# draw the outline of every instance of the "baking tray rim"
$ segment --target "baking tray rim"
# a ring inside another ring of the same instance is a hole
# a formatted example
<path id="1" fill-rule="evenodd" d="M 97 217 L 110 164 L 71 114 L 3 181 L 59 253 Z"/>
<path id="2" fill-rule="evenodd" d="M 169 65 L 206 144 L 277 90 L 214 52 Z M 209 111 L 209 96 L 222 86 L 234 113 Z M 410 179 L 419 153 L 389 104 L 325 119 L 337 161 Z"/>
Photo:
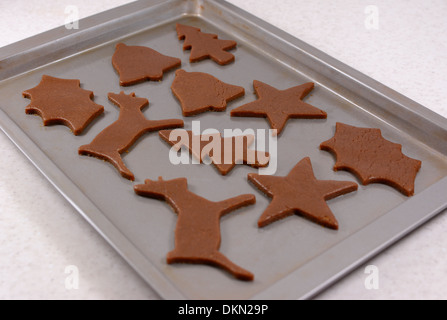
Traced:
<path id="1" fill-rule="evenodd" d="M 0 109 L 0 128 L 55 188 L 107 241 L 149 284 L 161 297 L 171 299 L 187 299 L 155 266 L 154 267 L 144 256 L 107 218 L 91 201 L 45 154 L 4 111 Z M 231 4 L 224 1 L 212 0 L 197 1 L 193 0 L 184 1 L 174 0 L 165 1 L 155 0 L 141 0 L 80 20 L 93 28 L 125 14 L 130 15 L 136 10 L 153 8 L 179 2 L 187 3 L 184 14 L 196 15 L 200 17 L 201 13 L 199 9 L 208 4 L 232 12 L 246 20 L 258 25 L 269 32 L 303 50 L 341 72 L 353 80 L 364 84 L 370 89 L 387 97 L 442 129 L 447 131 L 447 119 L 439 115 L 393 90 L 281 30 Z M 412 220 L 407 222 L 405 229 L 386 235 L 380 245 L 375 244 L 364 253 L 361 259 L 356 258 L 356 263 L 341 266 L 338 273 L 330 276 L 317 285 L 313 285 L 303 292 L 302 288 L 286 292 L 279 292 L 280 283 L 296 278 L 298 269 L 252 298 L 263 298 L 270 299 L 282 296 L 294 296 L 301 299 L 310 298 L 367 260 L 447 208 L 447 200 L 442 200 L 442 191 L 447 189 L 447 176 L 396 208 L 350 236 L 358 236 L 374 225 L 388 225 L 388 220 L 392 220 L 408 210 L 412 213 Z M 63 26 L 21 41 L 0 49 L 0 62 L 4 62 L 18 55 L 26 54 L 28 50 L 32 50 L 67 36 L 67 29 Z M 347 244 L 343 241 L 331 247 L 328 251 L 335 249 L 340 250 Z M 326 252 L 312 260 L 316 261 L 329 252 Z M 311 267 L 313 262 L 308 262 L 303 268 Z M 75 36 L 78 31 L 71 33 L 69 37 Z M 17 75 L 10 75 L 3 80 L 9 79 Z M 0 71 L 1 74 L 6 68 L 2 67 Z"/>

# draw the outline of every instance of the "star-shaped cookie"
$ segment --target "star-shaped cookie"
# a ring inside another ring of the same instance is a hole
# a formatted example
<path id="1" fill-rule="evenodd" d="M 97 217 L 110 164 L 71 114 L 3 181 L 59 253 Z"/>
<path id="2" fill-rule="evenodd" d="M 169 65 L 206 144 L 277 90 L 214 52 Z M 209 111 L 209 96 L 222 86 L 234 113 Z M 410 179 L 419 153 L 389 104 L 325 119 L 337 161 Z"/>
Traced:
<path id="1" fill-rule="evenodd" d="M 310 158 L 307 157 L 299 162 L 286 177 L 268 176 L 264 176 L 257 174 L 249 174 L 247 179 L 268 196 L 273 198 L 272 202 L 264 212 L 258 222 L 258 227 L 264 227 L 276 221 L 295 214 L 298 214 L 326 227 L 337 230 L 339 224 L 325 201 L 357 190 L 359 186 L 355 183 L 346 181 L 317 180 L 314 175 Z"/>
<path id="2" fill-rule="evenodd" d="M 327 119 L 327 113 L 313 106 L 302 101 L 314 88 L 314 83 L 307 83 L 284 90 L 279 90 L 260 81 L 255 80 L 253 84 L 255 92 L 259 99 L 235 109 L 231 112 L 231 116 L 236 117 L 263 117 L 268 119 L 272 129 L 276 129 L 278 135 L 282 132 L 288 120 L 292 118 L 299 119 Z"/>

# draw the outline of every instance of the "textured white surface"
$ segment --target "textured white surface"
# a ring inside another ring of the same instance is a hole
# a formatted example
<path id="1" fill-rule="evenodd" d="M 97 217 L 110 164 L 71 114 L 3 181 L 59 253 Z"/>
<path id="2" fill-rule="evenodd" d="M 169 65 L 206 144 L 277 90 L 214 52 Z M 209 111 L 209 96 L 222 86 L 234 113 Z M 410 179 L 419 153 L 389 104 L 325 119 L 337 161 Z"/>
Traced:
<path id="1" fill-rule="evenodd" d="M 5 135 L 0 134 L 0 173 L 0 299 L 150 299 L 158 297 L 101 237 L 50 185 Z M 444 38 L 447 33 L 447 3 L 443 0 L 371 0 L 315 0 L 311 1 L 293 0 L 229 0 L 234 4 L 252 13 L 431 109 L 447 117 L 447 43 Z M 317 297 L 323 299 L 447 299 L 447 238 L 445 234 L 447 219 L 445 212 L 434 219 L 369 262 L 379 268 L 380 289 L 376 290 L 365 290 L 365 264 Z M 49 0 L 45 1 L 18 0 L 0 2 L 1 46 L 64 24 L 66 18 L 65 9 L 67 5 L 78 5 L 80 18 L 132 1 L 124 0 Z M 78 290 L 68 290 L 64 287 L 67 276 L 64 271 L 68 265 L 75 265 L 79 268 L 80 281 Z M 365 7 L 374 4 L 379 11 L 379 30 L 368 30 L 365 26 Z"/>

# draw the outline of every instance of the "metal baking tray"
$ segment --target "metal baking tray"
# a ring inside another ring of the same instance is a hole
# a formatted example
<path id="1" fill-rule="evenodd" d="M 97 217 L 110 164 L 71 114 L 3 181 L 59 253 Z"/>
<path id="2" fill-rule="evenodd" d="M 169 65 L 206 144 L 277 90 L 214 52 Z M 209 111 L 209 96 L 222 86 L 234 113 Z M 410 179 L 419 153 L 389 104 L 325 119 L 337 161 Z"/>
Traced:
<path id="1" fill-rule="evenodd" d="M 80 21 L 80 30 L 68 30 L 62 27 L 0 49 L 0 127 L 55 187 L 137 271 L 164 299 L 283 299 L 310 298 L 447 207 L 447 120 L 284 32 L 223 1 L 149 1 L 136 2 Z M 334 157 L 318 148 L 319 144 L 333 136 L 336 121 L 358 126 L 380 128 L 386 139 L 402 144 L 404 154 L 424 162 L 416 181 L 416 196 L 407 198 L 389 186 L 377 184 L 359 188 L 357 192 L 328 202 L 339 222 L 340 231 L 328 230 L 297 216 L 277 222 L 264 229 L 257 229 L 257 220 L 270 201 L 247 182 L 247 174 L 257 170 L 240 165 L 227 176 L 220 176 L 211 165 L 172 165 L 168 159 L 169 147 L 155 134 L 145 135 L 123 158 L 136 177 L 134 184 L 122 178 L 110 164 L 77 154 L 78 147 L 88 143 L 102 130 L 117 119 L 118 109 L 107 100 L 107 93 L 125 91 L 150 99 L 150 106 L 143 111 L 149 119 L 182 118 L 180 107 L 170 89 L 175 72 L 166 73 L 163 82 L 147 82 L 124 88 L 119 86 L 118 77 L 110 62 L 117 42 L 151 47 L 165 54 L 181 58 L 184 70 L 207 72 L 226 82 L 245 87 L 246 97 L 231 102 L 224 113 L 208 113 L 185 119 L 185 129 L 191 129 L 192 121 L 200 121 L 201 129 L 269 129 L 265 119 L 229 117 L 231 109 L 256 99 L 252 87 L 253 80 L 260 80 L 282 89 L 311 81 L 317 85 L 306 101 L 326 111 L 328 120 L 291 120 L 278 140 L 278 175 L 286 175 L 298 161 L 307 156 L 311 158 L 317 178 L 358 181 L 348 172 L 333 172 Z M 256 274 L 253 283 L 238 282 L 222 270 L 200 265 L 166 265 L 165 256 L 174 246 L 174 230 L 177 217 L 166 203 L 134 195 L 133 185 L 160 176 L 168 179 L 186 177 L 193 192 L 216 201 L 247 193 L 256 194 L 257 204 L 224 217 L 221 224 L 222 236 L 221 251 L 233 261 Z M 80 79 L 83 88 L 94 91 L 96 103 L 104 105 L 106 113 L 91 124 L 81 136 L 76 137 L 64 126 L 43 127 L 40 117 L 25 115 L 24 108 L 30 101 L 21 97 L 22 91 L 36 86 L 44 74 L 62 78 Z M 175 26 L 177 22 L 196 26 L 209 33 L 216 33 L 223 39 L 235 39 L 238 43 L 233 64 L 220 66 L 210 60 L 189 64 L 189 52 L 182 52 L 182 42 L 176 38 Z"/>

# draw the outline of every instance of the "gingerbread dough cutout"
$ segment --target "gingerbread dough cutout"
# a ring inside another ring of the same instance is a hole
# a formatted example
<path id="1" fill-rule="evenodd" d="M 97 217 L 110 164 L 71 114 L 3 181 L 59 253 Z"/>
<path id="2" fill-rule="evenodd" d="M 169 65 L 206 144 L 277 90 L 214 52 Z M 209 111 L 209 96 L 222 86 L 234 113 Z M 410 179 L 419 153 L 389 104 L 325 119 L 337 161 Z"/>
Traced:
<path id="1" fill-rule="evenodd" d="M 176 70 L 176 76 L 171 87 L 173 93 L 180 103 L 182 110 L 184 116 L 191 116 L 208 111 L 226 111 L 227 103 L 245 95 L 245 89 L 242 87 L 229 84 L 223 82 L 211 75 L 206 73 L 196 72 L 187 72 L 184 70 Z"/>
<path id="2" fill-rule="evenodd" d="M 393 187 L 405 195 L 410 196 L 414 195 L 415 181 L 417 174 L 421 168 L 422 162 L 418 160 L 407 157 L 402 152 L 402 145 L 391 142 L 383 137 L 380 129 L 366 128 L 361 128 L 348 125 L 341 123 L 337 123 L 335 134 L 333 138 L 321 144 L 320 149 L 333 153 L 336 158 L 335 171 L 344 170 L 351 172 L 358 177 L 363 185 L 367 185 L 371 183 L 382 183 Z"/>
<path id="3" fill-rule="evenodd" d="M 236 117 L 262 117 L 267 118 L 272 129 L 276 129 L 278 135 L 282 132 L 286 124 L 289 119 L 327 119 L 327 113 L 313 106 L 302 101 L 314 88 L 314 83 L 307 83 L 284 90 L 279 90 L 260 81 L 255 80 L 253 84 L 258 100 L 244 105 L 231 111 L 231 116 Z"/>
<path id="4" fill-rule="evenodd" d="M 121 158 L 121 154 L 126 151 L 145 133 L 170 128 L 176 128 L 183 127 L 184 124 L 182 120 L 173 119 L 167 120 L 150 120 L 146 119 L 142 112 L 143 107 L 148 106 L 149 102 L 147 99 L 135 97 L 134 93 L 127 95 L 122 92 L 120 94 L 108 93 L 109 100 L 120 108 L 120 112 L 118 120 L 99 133 L 90 144 L 79 147 L 79 155 L 90 155 L 109 162 L 114 165 L 124 178 L 134 181 L 134 175 L 126 166 Z"/>
<path id="5" fill-rule="evenodd" d="M 238 164 L 243 164 L 248 165 L 254 168 L 259 168 L 268 166 L 270 158 L 269 153 L 248 149 L 254 142 L 255 138 L 253 135 L 246 135 L 235 137 L 222 138 L 220 133 L 205 135 L 194 135 L 192 131 L 187 131 L 183 130 L 176 132 L 172 135 L 174 130 L 163 130 L 158 133 L 162 139 L 171 145 L 175 147 L 175 151 L 179 151 L 182 147 L 186 147 L 193 156 L 202 163 L 205 158 L 208 157 L 221 174 L 225 176 Z M 182 134 L 187 134 L 187 137 L 183 137 Z"/>
<path id="6" fill-rule="evenodd" d="M 227 271 L 240 280 L 251 281 L 255 278 L 252 273 L 238 266 L 231 261 L 219 251 L 221 242 L 220 223 L 220 218 L 225 215 L 237 209 L 254 204 L 256 200 L 254 195 L 243 195 L 220 202 L 212 202 L 195 194 L 188 190 L 187 179 L 183 178 L 167 181 L 166 182 L 161 178 L 157 181 L 146 180 L 145 184 L 137 185 L 133 188 L 138 195 L 166 201 L 174 210 L 178 215 L 178 220 L 175 232 L 175 249 L 167 254 L 167 263 L 172 264 L 176 263 L 209 264 L 219 267 Z"/>
<path id="7" fill-rule="evenodd" d="M 258 222 L 258 227 L 264 227 L 278 220 L 285 218 L 294 214 L 299 214 L 319 224 L 329 228 L 337 230 L 339 227 L 337 220 L 328 206 L 326 201 L 357 190 L 359 186 L 355 183 L 346 181 L 320 180 L 316 180 L 313 170 L 310 158 L 303 158 L 292 170 L 286 177 L 268 176 L 264 176 L 256 174 L 249 174 L 247 179 L 251 182 L 260 190 L 268 196 L 273 198 L 271 203 L 262 215 Z"/>
<path id="8" fill-rule="evenodd" d="M 116 44 L 116 50 L 112 58 L 112 62 L 113 66 L 120 76 L 120 86 L 128 86 L 149 80 L 156 81 L 162 80 L 164 72 L 180 66 L 181 64 L 181 60 L 177 58 L 166 56 L 148 47 L 138 46 L 128 46 L 123 43 Z"/>
<path id="9" fill-rule="evenodd" d="M 23 97 L 31 99 L 31 103 L 26 107 L 25 114 L 37 114 L 42 118 L 44 126 L 59 124 L 65 125 L 70 128 L 74 135 L 80 135 L 89 124 L 104 111 L 104 107 L 93 102 L 94 95 L 92 91 L 81 89 L 79 80 L 62 79 L 44 75 L 38 86 L 23 92 Z"/>
<path id="10" fill-rule="evenodd" d="M 191 50 L 190 58 L 190 62 L 195 62 L 210 58 L 220 65 L 225 65 L 234 61 L 235 59 L 234 55 L 226 51 L 233 49 L 237 46 L 237 42 L 232 40 L 219 40 L 217 35 L 213 34 L 204 33 L 198 28 L 180 24 L 176 24 L 176 29 L 179 40 L 184 40 L 183 50 Z"/>

